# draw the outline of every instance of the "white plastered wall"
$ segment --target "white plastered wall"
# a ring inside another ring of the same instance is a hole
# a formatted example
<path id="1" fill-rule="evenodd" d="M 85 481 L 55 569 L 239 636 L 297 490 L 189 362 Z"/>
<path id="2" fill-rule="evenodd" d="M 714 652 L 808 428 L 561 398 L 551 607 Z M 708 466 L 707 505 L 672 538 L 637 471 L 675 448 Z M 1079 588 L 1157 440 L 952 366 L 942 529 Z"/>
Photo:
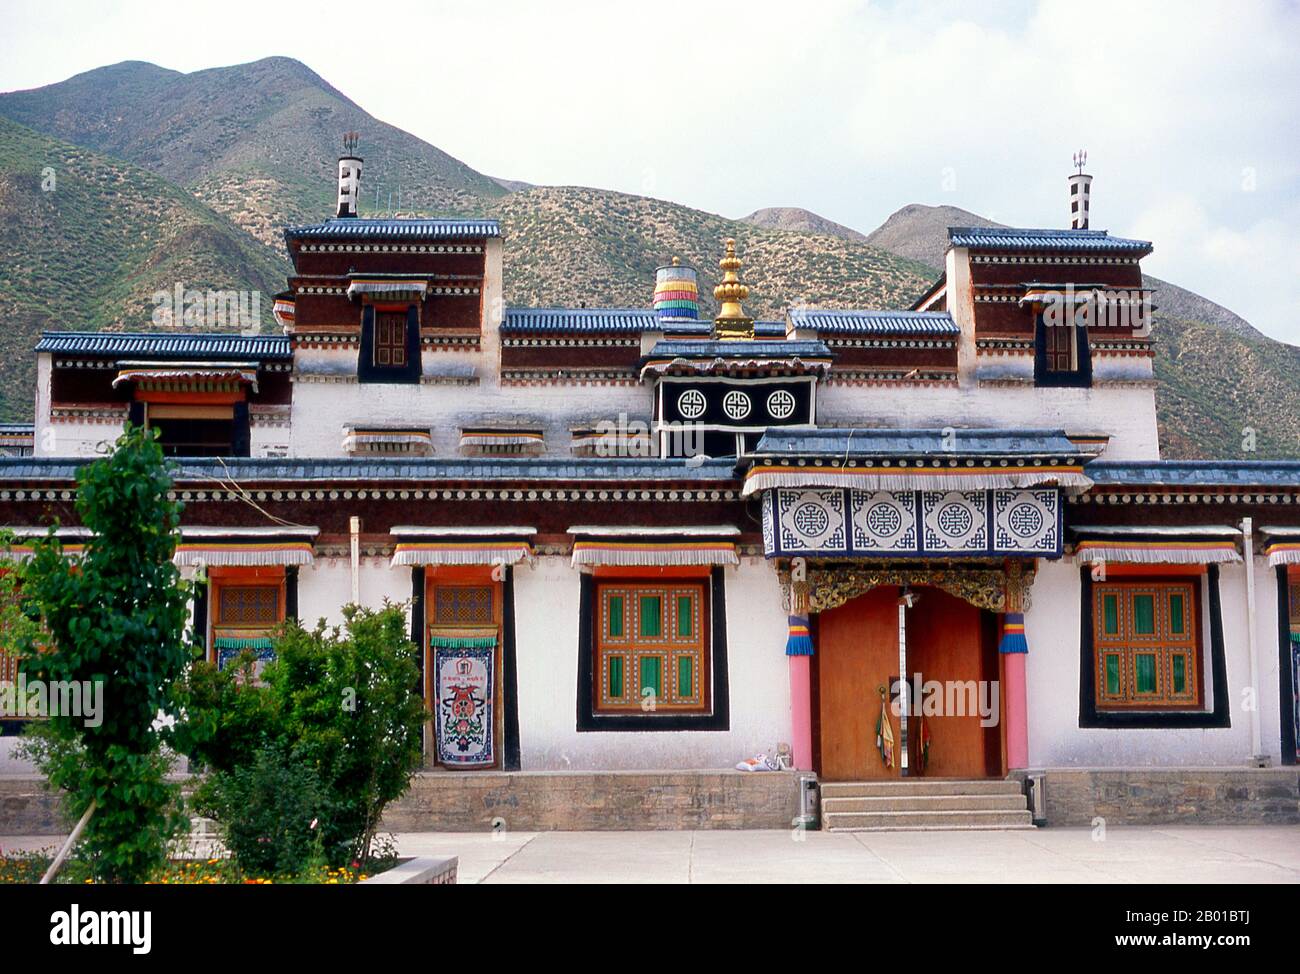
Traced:
<path id="1" fill-rule="evenodd" d="M 790 707 L 788 665 L 784 650 L 787 622 L 775 573 L 761 559 L 743 559 L 741 566 L 725 569 L 730 707 L 729 731 L 576 731 L 579 602 L 580 576 L 565 557 L 543 557 L 531 568 L 518 569 L 514 584 L 521 762 L 523 770 L 730 769 L 740 760 L 790 740 Z"/>
<path id="2" fill-rule="evenodd" d="M 1054 562 L 1041 562 L 1033 588 L 1031 608 L 1026 613 L 1029 762 L 1032 768 L 1071 767 L 1100 768 L 1206 766 L 1245 767 L 1252 756 L 1249 699 L 1259 707 L 1263 751 L 1277 763 L 1279 750 L 1277 607 L 1275 575 L 1260 558 L 1255 560 L 1256 632 L 1260 665 L 1258 692 L 1247 694 L 1250 679 L 1244 565 L 1226 565 L 1221 568 L 1219 582 L 1231 726 L 1227 728 L 1185 729 L 1163 728 L 1141 729 L 1079 728 L 1080 638 L 1081 589 L 1078 564 L 1071 557 Z M 1212 665 L 1209 650 L 1208 582 L 1203 582 L 1202 619 L 1203 670 L 1207 709 L 1213 704 Z"/>

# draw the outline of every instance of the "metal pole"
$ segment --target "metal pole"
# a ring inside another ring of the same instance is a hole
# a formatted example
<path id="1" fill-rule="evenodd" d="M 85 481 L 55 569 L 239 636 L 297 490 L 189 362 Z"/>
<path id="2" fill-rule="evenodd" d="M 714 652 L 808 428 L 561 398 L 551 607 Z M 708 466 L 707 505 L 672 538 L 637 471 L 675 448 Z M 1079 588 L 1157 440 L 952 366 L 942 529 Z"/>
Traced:
<path id="1" fill-rule="evenodd" d="M 1246 617 L 1250 683 L 1256 698 L 1249 712 L 1251 739 L 1251 763 L 1258 766 L 1268 762 L 1262 751 L 1261 721 L 1259 708 L 1260 700 L 1258 641 L 1256 631 L 1256 605 L 1253 557 L 1253 519 L 1245 516 L 1240 525 L 1243 537 L 1243 548 L 1246 591 Z"/>

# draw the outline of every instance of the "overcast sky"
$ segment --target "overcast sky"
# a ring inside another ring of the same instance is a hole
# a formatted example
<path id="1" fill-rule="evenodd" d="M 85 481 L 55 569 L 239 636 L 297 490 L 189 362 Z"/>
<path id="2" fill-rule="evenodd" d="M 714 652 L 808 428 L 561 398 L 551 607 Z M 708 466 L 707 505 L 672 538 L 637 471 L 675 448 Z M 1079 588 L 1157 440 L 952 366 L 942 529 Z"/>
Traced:
<path id="1" fill-rule="evenodd" d="M 485 173 L 540 183 L 589 185 L 661 197 L 736 218 L 763 206 L 801 206 L 866 233 L 907 202 L 956 205 L 999 221 L 1026 226 L 1064 226 L 1068 219 L 1065 181 L 1074 149 L 1086 146 L 1094 182 L 1093 227 L 1155 241 L 1146 270 L 1218 300 L 1270 335 L 1300 344 L 1300 7 L 1294 2 L 1144 2 L 864 3 L 847 0 L 576 2 L 279 3 L 223 3 L 7 0 L 0 42 L 0 91 L 40 86 L 97 66 L 135 58 L 186 71 L 282 55 L 299 58 L 373 115 L 410 131 Z"/>

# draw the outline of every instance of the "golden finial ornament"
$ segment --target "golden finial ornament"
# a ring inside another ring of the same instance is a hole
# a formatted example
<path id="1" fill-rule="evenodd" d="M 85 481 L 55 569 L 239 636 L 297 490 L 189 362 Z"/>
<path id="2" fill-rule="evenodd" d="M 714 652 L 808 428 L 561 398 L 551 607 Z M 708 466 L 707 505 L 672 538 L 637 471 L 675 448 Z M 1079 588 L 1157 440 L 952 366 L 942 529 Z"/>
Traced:
<path id="1" fill-rule="evenodd" d="M 743 263 L 736 254 L 736 241 L 729 237 L 725 242 L 725 254 L 718 264 L 723 273 L 720 283 L 714 289 L 714 295 L 719 304 L 719 311 L 714 324 L 713 337 L 720 340 L 752 340 L 754 336 L 753 319 L 745 315 L 740 303 L 749 296 L 749 287 L 741 281 L 738 273 Z"/>

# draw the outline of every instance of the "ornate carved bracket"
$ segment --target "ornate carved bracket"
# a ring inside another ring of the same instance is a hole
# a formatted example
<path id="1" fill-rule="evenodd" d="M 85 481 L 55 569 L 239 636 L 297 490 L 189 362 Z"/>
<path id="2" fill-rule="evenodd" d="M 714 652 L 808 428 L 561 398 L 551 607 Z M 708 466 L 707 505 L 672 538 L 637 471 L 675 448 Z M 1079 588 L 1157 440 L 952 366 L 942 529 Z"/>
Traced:
<path id="1" fill-rule="evenodd" d="M 985 564 L 955 565 L 951 563 L 915 562 L 904 564 L 861 563 L 857 564 L 810 563 L 807 572 L 807 607 L 809 612 L 820 612 L 838 607 L 878 586 L 933 586 L 979 607 L 1000 613 L 1028 610 L 1035 571 L 1033 563 L 1010 561 L 1004 564 Z M 779 571 L 785 607 L 790 608 L 791 580 L 789 571 Z"/>

